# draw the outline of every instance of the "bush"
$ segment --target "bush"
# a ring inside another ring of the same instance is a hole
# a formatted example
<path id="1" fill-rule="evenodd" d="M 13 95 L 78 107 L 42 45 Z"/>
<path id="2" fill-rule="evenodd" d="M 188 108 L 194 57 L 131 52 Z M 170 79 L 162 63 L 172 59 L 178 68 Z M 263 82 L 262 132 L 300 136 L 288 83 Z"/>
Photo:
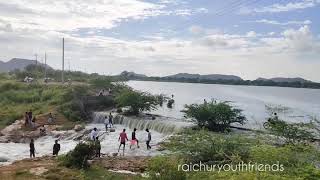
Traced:
<path id="1" fill-rule="evenodd" d="M 286 141 L 286 143 L 293 144 L 299 143 L 305 141 L 309 141 L 313 139 L 314 137 L 312 130 L 313 126 L 311 123 L 292 123 L 290 124 L 282 120 L 276 119 L 270 119 L 267 123 L 266 129 L 270 131 L 273 134 L 280 137 L 284 138 Z"/>
<path id="2" fill-rule="evenodd" d="M 89 82 L 94 88 L 106 89 L 111 88 L 113 87 L 111 81 L 111 79 L 109 78 L 96 78 L 98 79 L 94 79 Z"/>
<path id="3" fill-rule="evenodd" d="M 245 116 L 242 115 L 242 110 L 234 108 L 226 102 L 218 102 L 220 103 L 212 102 L 208 102 L 210 103 L 197 104 L 185 105 L 185 109 L 181 112 L 184 112 L 187 117 L 193 118 L 200 128 L 201 127 L 205 127 L 213 131 L 225 131 L 229 129 L 232 122 L 233 123 L 238 123 L 242 125 L 244 124 L 246 120 Z"/>
<path id="4" fill-rule="evenodd" d="M 179 171 L 178 169 L 179 165 L 182 165 L 183 163 L 184 162 L 175 157 L 158 156 L 151 159 L 148 165 L 148 172 L 151 179 L 158 180 L 185 180 L 186 178 L 186 173 L 180 169 Z"/>
<path id="5" fill-rule="evenodd" d="M 247 161 L 248 157 L 249 157 L 250 147 L 258 143 L 253 139 L 246 138 L 240 135 L 225 134 L 221 134 L 215 133 L 205 130 L 189 130 L 189 129 L 182 132 L 179 135 L 171 137 L 169 142 L 168 142 L 163 145 L 173 152 L 177 152 L 182 155 L 187 162 L 196 163 L 200 161 L 204 163 L 211 164 L 237 163 L 241 161 Z"/>
<path id="6" fill-rule="evenodd" d="M 140 112 L 145 111 L 149 111 L 153 109 L 156 109 L 156 107 L 159 103 L 157 96 L 154 96 L 149 93 L 145 92 L 136 91 L 128 89 L 126 89 L 119 93 L 119 95 L 116 96 L 116 99 L 115 99 L 118 106 L 119 107 L 124 107 L 129 106 L 130 108 L 129 113 L 131 114 L 138 115 L 139 113 Z"/>
<path id="7" fill-rule="evenodd" d="M 86 144 L 88 143 L 80 143 L 76 145 L 75 149 L 66 154 L 64 158 L 62 158 L 62 164 L 65 166 L 70 168 L 71 167 L 81 169 L 85 169 L 89 167 L 88 160 L 92 158 L 94 155 L 94 144 L 92 143 Z"/>

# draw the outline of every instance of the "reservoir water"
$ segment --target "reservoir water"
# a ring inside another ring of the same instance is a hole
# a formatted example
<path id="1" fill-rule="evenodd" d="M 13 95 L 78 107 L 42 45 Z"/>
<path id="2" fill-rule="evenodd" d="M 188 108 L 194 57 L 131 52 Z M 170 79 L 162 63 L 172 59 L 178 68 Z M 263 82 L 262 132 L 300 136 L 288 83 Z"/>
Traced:
<path id="1" fill-rule="evenodd" d="M 209 101 L 212 99 L 219 101 L 230 101 L 230 103 L 238 108 L 242 109 L 248 120 L 248 121 L 245 127 L 256 129 L 261 129 L 263 123 L 273 112 L 277 112 L 280 118 L 290 122 L 304 122 L 309 121 L 311 117 L 320 118 L 320 89 L 314 89 L 293 88 L 281 87 L 253 86 L 228 85 L 210 84 L 188 83 L 164 82 L 140 81 L 130 81 L 126 83 L 133 88 L 138 90 L 145 91 L 155 94 L 163 93 L 169 96 L 174 95 L 175 104 L 172 109 L 167 108 L 165 105 L 152 112 L 158 114 L 170 117 L 179 118 L 183 118 L 183 113 L 180 111 L 184 108 L 184 104 L 201 103 L 205 100 Z"/>

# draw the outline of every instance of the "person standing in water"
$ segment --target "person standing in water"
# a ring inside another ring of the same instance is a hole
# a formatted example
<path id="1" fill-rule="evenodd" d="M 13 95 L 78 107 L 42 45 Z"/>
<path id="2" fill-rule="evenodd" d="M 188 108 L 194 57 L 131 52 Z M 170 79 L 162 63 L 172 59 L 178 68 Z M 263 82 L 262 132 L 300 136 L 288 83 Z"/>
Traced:
<path id="1" fill-rule="evenodd" d="M 150 134 L 149 129 L 146 129 L 147 134 L 147 138 L 146 143 L 148 151 L 150 149 L 151 149 L 150 143 L 151 139 L 151 132 Z"/>
<path id="2" fill-rule="evenodd" d="M 31 157 L 35 158 L 35 150 L 34 141 L 32 138 L 29 145 L 30 147 L 30 158 L 33 158 Z"/>
<path id="3" fill-rule="evenodd" d="M 132 138 L 130 146 L 130 150 L 132 146 L 133 145 L 137 144 L 138 149 L 139 147 L 139 142 L 137 138 L 136 137 L 136 130 L 138 129 L 134 128 L 134 131 L 132 133 Z"/>
<path id="4" fill-rule="evenodd" d="M 90 136 L 92 137 L 90 137 L 92 141 L 95 141 L 97 136 L 98 136 L 98 132 L 96 126 L 91 132 Z"/>
<path id="5" fill-rule="evenodd" d="M 109 118 L 109 123 L 111 129 L 113 126 L 113 117 L 110 111 Z"/>
<path id="6" fill-rule="evenodd" d="M 55 143 L 53 147 L 53 156 L 58 156 L 59 150 L 60 152 L 60 144 L 58 144 L 58 140 L 55 140 Z"/>
<path id="7" fill-rule="evenodd" d="M 96 139 L 94 143 L 95 151 L 95 155 L 96 157 L 100 157 L 101 147 L 100 140 L 99 142 L 99 137 L 96 137 Z"/>
<path id="8" fill-rule="evenodd" d="M 124 156 L 125 145 L 126 141 L 128 141 L 127 135 L 125 131 L 127 130 L 125 129 L 122 130 L 124 131 L 120 133 L 118 141 L 120 141 L 119 150 L 118 148 L 118 153 L 119 153 L 121 145 L 123 145 L 123 154 Z"/>
<path id="9" fill-rule="evenodd" d="M 106 132 L 108 131 L 108 127 L 109 121 L 108 116 L 105 116 L 105 120 L 104 121 Z"/>

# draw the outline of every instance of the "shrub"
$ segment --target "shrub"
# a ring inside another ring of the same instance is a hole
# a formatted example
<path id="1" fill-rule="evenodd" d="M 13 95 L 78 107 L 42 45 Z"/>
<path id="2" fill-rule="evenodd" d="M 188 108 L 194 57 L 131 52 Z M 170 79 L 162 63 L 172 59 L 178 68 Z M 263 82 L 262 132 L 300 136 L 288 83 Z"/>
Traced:
<path id="1" fill-rule="evenodd" d="M 156 109 L 156 107 L 159 103 L 158 99 L 157 97 L 150 94 L 151 93 L 136 91 L 128 89 L 124 89 L 120 94 L 116 96 L 116 102 L 119 107 L 123 107 L 128 106 L 130 107 L 129 113 L 131 114 L 138 115 L 139 113 L 140 112 L 145 111 L 149 111 L 153 109 Z"/>
<path id="2" fill-rule="evenodd" d="M 266 129 L 270 131 L 273 134 L 280 137 L 284 138 L 286 141 L 286 143 L 294 144 L 299 143 L 305 141 L 309 141 L 313 139 L 314 137 L 312 130 L 311 130 L 313 127 L 312 123 L 292 123 L 290 124 L 282 120 L 276 119 L 270 119 L 267 123 Z"/>
<path id="3" fill-rule="evenodd" d="M 242 161 L 247 161 L 248 157 L 249 157 L 250 147 L 258 143 L 252 139 L 246 138 L 240 135 L 226 134 L 221 134 L 215 133 L 205 130 L 189 130 L 189 129 L 182 132 L 179 135 L 171 137 L 169 142 L 163 144 L 166 147 L 173 152 L 177 152 L 182 155 L 187 162 L 196 163 L 200 161 L 204 163 L 211 164 L 215 164 L 236 163 Z"/>
<path id="4" fill-rule="evenodd" d="M 67 167 L 72 167 L 80 169 L 85 169 L 89 167 L 88 160 L 92 158 L 94 155 L 94 147 L 93 143 L 80 143 L 76 145 L 75 149 L 66 154 L 64 158 L 62 158 L 62 164 Z"/>
<path id="5" fill-rule="evenodd" d="M 89 82 L 94 88 L 99 88 L 104 89 L 111 88 L 113 87 L 111 81 L 111 79 L 109 78 L 96 78 L 98 79 L 94 79 Z"/>
<path id="6" fill-rule="evenodd" d="M 238 123 L 242 125 L 244 124 L 246 120 L 245 116 L 242 115 L 242 110 L 234 108 L 226 102 L 218 102 L 220 103 L 212 102 L 208 102 L 210 103 L 197 104 L 185 105 L 185 109 L 181 112 L 184 112 L 187 117 L 193 118 L 200 128 L 201 127 L 205 127 L 213 131 L 224 131 L 229 129 L 232 122 L 233 123 Z"/>
<path id="7" fill-rule="evenodd" d="M 178 169 L 179 165 L 183 164 L 183 161 L 175 157 L 159 156 L 151 159 L 148 165 L 148 172 L 151 179 L 158 180 L 185 180 L 186 178 L 186 173 L 180 169 L 181 170 Z"/>

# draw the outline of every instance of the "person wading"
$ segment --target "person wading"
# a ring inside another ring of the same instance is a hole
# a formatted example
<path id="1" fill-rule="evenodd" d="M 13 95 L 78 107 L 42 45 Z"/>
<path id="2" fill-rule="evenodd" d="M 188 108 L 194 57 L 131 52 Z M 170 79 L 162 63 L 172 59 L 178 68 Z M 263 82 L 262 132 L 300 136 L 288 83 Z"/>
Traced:
<path id="1" fill-rule="evenodd" d="M 148 151 L 150 149 L 151 149 L 150 143 L 151 139 L 151 132 L 150 134 L 149 129 L 146 129 L 147 134 L 147 138 L 146 143 Z"/>
<path id="2" fill-rule="evenodd" d="M 109 123 L 111 129 L 113 126 L 113 117 L 110 111 L 109 118 Z"/>
<path id="3" fill-rule="evenodd" d="M 34 141 L 32 138 L 29 145 L 30 147 L 30 158 L 34 157 L 33 158 L 36 156 L 35 155 L 35 150 Z"/>
<path id="4" fill-rule="evenodd" d="M 53 154 L 54 156 L 58 156 L 58 154 L 60 150 L 60 144 L 58 144 L 58 140 L 55 140 L 55 143 L 53 147 Z"/>
<path id="5" fill-rule="evenodd" d="M 130 150 L 132 146 L 133 145 L 137 144 L 138 149 L 139 147 L 139 142 L 137 138 L 136 137 L 136 130 L 138 129 L 134 128 L 134 131 L 132 133 L 132 138 L 130 146 Z"/>
<path id="6" fill-rule="evenodd" d="M 124 131 L 120 133 L 118 141 L 119 139 L 120 143 L 119 147 L 118 152 L 120 151 L 121 145 L 123 145 L 123 154 L 124 156 L 125 145 L 126 141 L 128 141 L 127 135 L 125 131 L 127 130 L 125 129 L 122 130 Z"/>

